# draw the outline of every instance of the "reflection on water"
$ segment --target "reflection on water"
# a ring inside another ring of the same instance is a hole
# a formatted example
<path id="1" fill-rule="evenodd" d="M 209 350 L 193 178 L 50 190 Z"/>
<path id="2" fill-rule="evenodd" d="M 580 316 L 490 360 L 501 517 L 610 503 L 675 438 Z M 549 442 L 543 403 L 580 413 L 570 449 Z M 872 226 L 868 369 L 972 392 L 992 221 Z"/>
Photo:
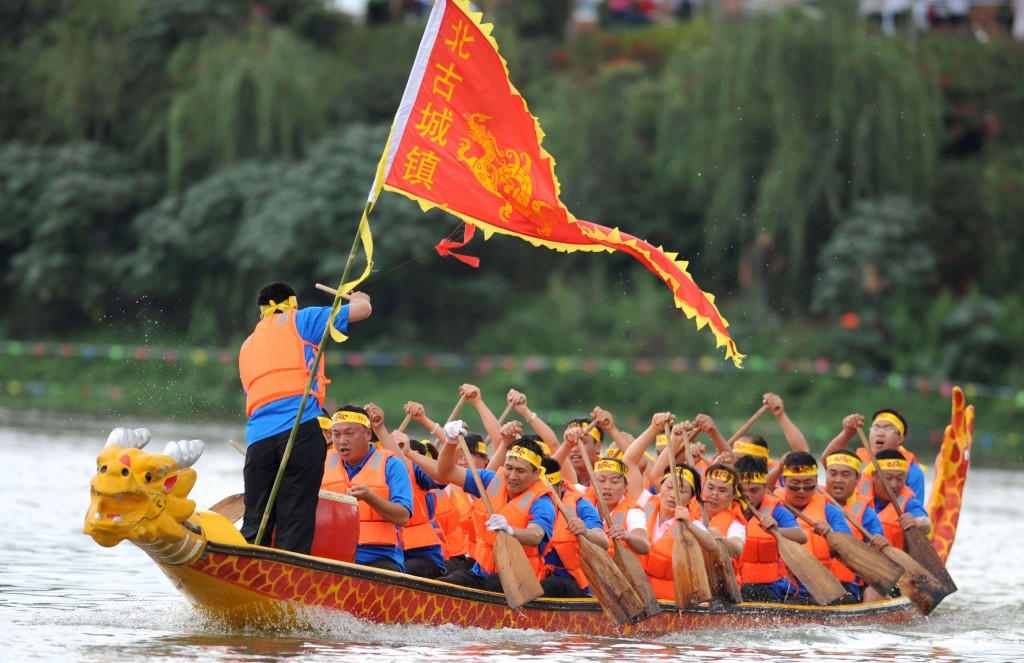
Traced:
<path id="1" fill-rule="evenodd" d="M 106 550 L 81 533 L 95 459 L 111 426 L 100 424 L 80 433 L 0 428 L 0 449 L 7 472 L 0 484 L 0 515 L 4 524 L 0 588 L 0 624 L 3 628 L 4 660 L 276 661 L 281 659 L 387 661 L 467 661 L 668 660 L 757 661 L 781 657 L 794 660 L 977 661 L 1017 661 L 1024 650 L 1024 570 L 1017 561 L 1017 526 L 1024 516 L 1024 473 L 973 469 L 950 569 L 961 591 L 947 598 L 931 617 L 898 627 L 818 625 L 784 629 L 685 633 L 649 641 L 568 636 L 537 631 L 464 629 L 456 627 L 384 626 L 363 623 L 333 611 L 308 611 L 308 627 L 284 632 L 226 629 L 203 618 L 177 593 L 155 565 L 140 550 L 126 543 Z M 192 496 L 202 508 L 241 490 L 241 458 L 227 443 L 228 431 L 154 427 L 154 448 L 172 439 L 203 437 L 209 447 L 196 466 L 200 476 Z"/>

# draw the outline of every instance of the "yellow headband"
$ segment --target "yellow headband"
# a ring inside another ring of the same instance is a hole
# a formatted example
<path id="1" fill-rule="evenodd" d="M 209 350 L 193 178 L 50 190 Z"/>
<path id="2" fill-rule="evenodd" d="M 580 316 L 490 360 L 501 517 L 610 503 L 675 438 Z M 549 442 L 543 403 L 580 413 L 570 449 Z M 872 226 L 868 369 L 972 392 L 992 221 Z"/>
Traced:
<path id="1" fill-rule="evenodd" d="M 824 458 L 824 464 L 826 468 L 834 466 L 844 466 L 852 468 L 855 472 L 859 474 L 862 468 L 862 463 L 860 459 L 855 456 L 844 454 L 834 454 Z"/>
<path id="2" fill-rule="evenodd" d="M 745 455 L 750 455 L 758 457 L 768 458 L 769 452 L 766 447 L 756 444 L 745 442 L 741 440 L 734 443 L 733 447 L 733 451 L 738 454 Z"/>
<path id="3" fill-rule="evenodd" d="M 365 415 L 357 412 L 347 411 L 338 411 L 333 415 L 332 424 L 351 422 L 370 428 L 370 419 Z"/>
<path id="4" fill-rule="evenodd" d="M 587 431 L 587 434 L 594 438 L 596 441 L 601 442 L 601 438 L 599 433 L 596 427 Z M 584 428 L 590 424 L 584 424 L 580 422 L 575 422 L 570 424 L 569 428 Z"/>
<path id="5" fill-rule="evenodd" d="M 480 455 L 487 456 L 488 452 L 486 442 L 481 440 L 477 442 L 475 446 L 471 450 L 471 452 Z"/>
<path id="6" fill-rule="evenodd" d="M 818 473 L 816 465 L 806 465 L 802 466 L 783 466 L 783 477 L 806 477 L 810 476 L 817 477 Z"/>
<path id="7" fill-rule="evenodd" d="M 740 481 L 744 483 L 761 484 L 766 484 L 767 480 L 767 475 L 764 473 L 740 473 Z"/>
<path id="8" fill-rule="evenodd" d="M 551 455 L 550 447 L 546 443 L 542 441 L 537 441 L 538 446 L 540 446 L 542 453 L 544 457 L 550 457 Z"/>
<path id="9" fill-rule="evenodd" d="M 621 460 L 610 458 L 598 459 L 594 466 L 595 472 L 604 471 L 611 471 L 625 477 L 627 476 L 627 471 L 624 464 Z"/>
<path id="10" fill-rule="evenodd" d="M 904 459 L 897 459 L 893 458 L 891 459 L 881 459 L 877 461 L 880 470 L 887 471 L 892 471 L 907 472 L 909 467 L 909 462 Z"/>
<path id="11" fill-rule="evenodd" d="M 708 479 L 714 479 L 726 482 L 731 485 L 735 485 L 735 478 L 733 474 L 723 469 L 719 468 L 712 471 L 708 474 Z"/>
<path id="12" fill-rule="evenodd" d="M 542 473 L 546 478 L 551 485 L 555 485 L 561 483 L 562 479 L 560 471 L 557 471 L 549 473 L 544 472 L 542 467 Z"/>
<path id="13" fill-rule="evenodd" d="M 333 423 L 331 418 L 326 416 L 318 416 L 317 419 L 321 429 L 330 429 Z"/>
<path id="14" fill-rule="evenodd" d="M 618 448 L 613 446 L 608 449 L 606 453 L 607 458 L 615 459 L 619 459 L 623 456 L 623 452 Z"/>
<path id="15" fill-rule="evenodd" d="M 902 421 L 898 417 L 891 413 L 887 412 L 882 412 L 877 415 L 872 422 L 872 424 L 880 420 L 893 424 L 901 436 L 905 434 L 905 427 Z"/>
<path id="16" fill-rule="evenodd" d="M 667 446 L 667 439 L 664 433 L 656 435 L 656 447 L 662 447 Z"/>
<path id="17" fill-rule="evenodd" d="M 506 458 L 510 457 L 519 458 L 539 469 L 542 467 L 541 456 L 530 450 L 521 446 L 513 446 L 506 452 Z"/>
<path id="18" fill-rule="evenodd" d="M 294 296 L 290 296 L 287 300 L 279 303 L 271 299 L 268 304 L 260 305 L 261 317 L 264 317 L 276 311 L 283 312 L 297 308 L 297 298 Z"/>
<path id="19" fill-rule="evenodd" d="M 687 482 L 690 486 L 692 491 L 696 491 L 696 479 L 693 473 L 689 469 L 682 467 L 678 467 L 676 473 L 680 477 Z"/>

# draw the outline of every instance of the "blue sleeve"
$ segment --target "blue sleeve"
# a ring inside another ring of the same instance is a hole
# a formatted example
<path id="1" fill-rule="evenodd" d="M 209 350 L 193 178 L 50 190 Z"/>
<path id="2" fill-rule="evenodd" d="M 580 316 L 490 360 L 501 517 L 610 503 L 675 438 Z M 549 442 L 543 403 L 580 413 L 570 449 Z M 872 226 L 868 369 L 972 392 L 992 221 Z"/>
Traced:
<path id="1" fill-rule="evenodd" d="M 852 535 L 852 531 L 844 515 L 841 510 L 830 503 L 825 505 L 825 511 L 826 519 L 830 527 L 835 531 Z"/>
<path id="2" fill-rule="evenodd" d="M 533 501 L 530 510 L 531 524 L 538 524 L 543 530 L 545 534 L 538 549 L 543 552 L 553 533 L 555 517 L 555 507 L 553 501 L 549 495 L 545 495 Z"/>
<path id="3" fill-rule="evenodd" d="M 307 307 L 298 310 L 296 316 L 296 326 L 301 338 L 310 343 L 317 344 L 321 341 L 327 322 L 331 307 Z M 339 332 L 346 333 L 348 328 L 349 305 L 342 305 L 334 320 L 334 326 Z"/>
<path id="4" fill-rule="evenodd" d="M 423 490 L 427 491 L 443 487 L 435 482 L 422 468 L 414 464 L 413 467 L 413 472 L 417 486 Z"/>
<path id="5" fill-rule="evenodd" d="M 476 484 L 472 477 L 471 471 L 467 468 L 465 471 L 465 477 L 463 481 L 463 488 L 467 494 L 477 497 L 481 497 Z M 496 471 L 484 470 L 477 470 L 485 487 L 487 487 L 496 475 Z"/>
<path id="6" fill-rule="evenodd" d="M 907 475 L 906 485 L 914 492 L 915 496 L 919 501 L 923 501 L 925 494 L 925 478 L 924 473 L 919 464 L 915 462 L 910 464 Z"/>
<path id="7" fill-rule="evenodd" d="M 778 504 L 773 508 L 771 516 L 778 523 L 779 529 L 792 528 L 800 526 L 795 517 L 791 512 L 780 504 Z"/>
<path id="8" fill-rule="evenodd" d="M 406 466 L 397 457 L 389 457 L 385 465 L 385 477 L 390 493 L 390 501 L 403 506 L 412 514 L 412 490 L 411 483 Z"/>
<path id="9" fill-rule="evenodd" d="M 904 509 L 905 513 L 909 513 L 915 517 L 928 517 L 928 513 L 924 508 L 921 502 L 916 498 L 909 498 L 906 503 Z"/>
<path id="10" fill-rule="evenodd" d="M 603 523 L 596 508 L 585 499 L 579 499 L 576 503 L 576 514 L 585 524 L 588 529 L 597 528 L 603 529 Z"/>
<path id="11" fill-rule="evenodd" d="M 871 535 L 884 535 L 884 530 L 875 510 L 869 506 L 865 506 L 865 511 L 861 520 L 864 527 Z"/>

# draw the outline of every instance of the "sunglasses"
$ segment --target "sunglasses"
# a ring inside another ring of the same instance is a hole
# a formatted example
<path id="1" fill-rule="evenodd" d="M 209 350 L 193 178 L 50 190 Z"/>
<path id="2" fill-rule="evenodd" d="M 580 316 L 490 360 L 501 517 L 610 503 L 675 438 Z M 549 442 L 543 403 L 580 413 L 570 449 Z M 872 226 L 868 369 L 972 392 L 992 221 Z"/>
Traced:
<path id="1" fill-rule="evenodd" d="M 791 485 L 787 484 L 786 487 L 787 490 L 795 492 L 810 492 L 816 490 L 816 485 Z"/>

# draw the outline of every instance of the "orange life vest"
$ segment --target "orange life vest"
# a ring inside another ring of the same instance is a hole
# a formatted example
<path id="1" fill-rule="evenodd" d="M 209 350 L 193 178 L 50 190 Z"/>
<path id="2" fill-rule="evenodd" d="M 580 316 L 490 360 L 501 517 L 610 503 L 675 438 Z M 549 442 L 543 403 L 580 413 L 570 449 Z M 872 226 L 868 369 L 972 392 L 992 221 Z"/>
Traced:
<path id="1" fill-rule="evenodd" d="M 825 538 L 814 533 L 811 525 L 801 519 L 797 519 L 799 524 L 805 531 L 809 540 L 802 545 L 809 550 L 828 570 L 833 570 L 833 562 L 830 549 Z M 800 511 L 813 521 L 827 521 L 825 513 L 826 499 L 820 494 L 814 492 L 809 503 Z M 782 500 L 786 499 L 785 487 L 776 490 L 775 495 Z"/>
<path id="2" fill-rule="evenodd" d="M 401 529 L 401 539 L 404 550 L 412 550 L 441 544 L 441 538 L 442 534 L 435 520 L 430 519 L 427 501 L 427 494 L 431 491 L 426 491 L 419 486 L 415 477 L 414 469 L 410 468 L 409 473 L 413 496 L 413 510 L 409 521 Z"/>
<path id="3" fill-rule="evenodd" d="M 643 506 L 648 519 L 647 524 L 648 539 L 651 545 L 649 554 L 641 558 L 644 568 L 657 598 L 671 601 L 675 601 L 673 568 L 672 561 L 672 550 L 674 545 L 676 530 L 675 524 L 658 540 L 654 541 L 654 535 L 658 528 L 658 523 L 660 515 L 660 499 L 656 495 Z M 691 499 L 689 506 L 691 520 L 698 516 L 694 516 L 694 508 L 697 504 L 696 500 Z"/>
<path id="4" fill-rule="evenodd" d="M 858 457 L 862 462 L 864 468 L 858 483 L 858 494 L 860 490 L 866 483 L 870 487 L 873 483 L 874 465 L 871 461 L 866 449 L 862 447 L 856 449 L 856 453 Z M 920 467 L 920 462 L 914 454 L 901 445 L 898 450 L 902 453 L 908 462 L 908 468 L 915 463 Z M 923 496 L 915 496 L 912 491 L 911 495 L 923 500 Z"/>
<path id="5" fill-rule="evenodd" d="M 752 517 L 746 522 L 747 536 L 740 562 L 740 578 L 743 584 L 767 584 L 776 582 L 788 576 L 788 569 L 779 556 L 778 543 L 773 535 L 762 529 L 758 517 Z M 779 504 L 779 499 L 773 495 L 766 493 L 757 513 L 770 516 L 775 506 Z"/>
<path id="6" fill-rule="evenodd" d="M 846 511 L 850 513 L 855 518 L 857 523 L 863 525 L 863 519 L 866 509 L 872 498 L 866 498 L 859 491 L 852 494 L 845 507 Z M 843 583 L 857 583 L 863 586 L 864 582 L 852 571 L 837 559 L 833 559 L 832 566 L 832 570 L 835 576 Z M 853 536 L 863 541 L 864 537 L 856 527 L 851 527 Z"/>
<path id="7" fill-rule="evenodd" d="M 742 511 L 737 502 L 733 501 L 728 508 L 714 515 L 709 517 L 709 528 L 714 528 L 724 536 L 728 537 L 728 529 L 734 520 L 744 525 Z M 740 559 L 730 557 L 734 574 L 736 575 L 737 583 L 740 584 Z"/>
<path id="8" fill-rule="evenodd" d="M 370 456 L 358 473 L 350 480 L 340 457 L 333 448 L 328 451 L 321 488 L 345 494 L 351 485 L 364 485 L 381 498 L 390 501 L 390 489 L 386 481 L 385 468 L 387 459 L 393 456 L 390 452 L 371 447 L 369 452 Z M 360 522 L 359 545 L 399 545 L 398 526 L 389 521 L 368 505 L 366 501 L 360 500 L 358 504 Z"/>
<path id="9" fill-rule="evenodd" d="M 487 494 L 496 514 L 504 515 L 512 528 L 525 529 L 531 522 L 529 511 L 535 500 L 542 497 L 549 499 L 547 486 L 542 481 L 537 481 L 528 489 L 510 500 L 501 470 L 499 470 L 487 487 Z M 489 516 L 481 498 L 473 504 L 473 516 L 477 537 L 472 556 L 486 573 L 494 572 L 496 568 L 493 553 L 493 548 L 496 538 L 496 532 L 487 529 L 486 522 Z M 545 566 L 538 547 L 524 545 L 523 549 L 538 579 L 543 579 Z"/>
<path id="10" fill-rule="evenodd" d="M 295 311 L 291 310 L 263 317 L 253 332 L 242 345 L 239 354 L 239 370 L 241 382 L 246 394 L 246 413 L 249 418 L 259 407 L 280 399 L 304 394 L 309 378 L 309 365 L 306 360 L 304 349 L 309 346 L 315 353 L 319 347 L 302 339 L 298 331 L 295 320 Z M 318 404 L 323 405 L 326 387 L 329 381 L 325 377 L 323 360 L 318 367 L 316 389 L 311 394 Z"/>
<path id="11" fill-rule="evenodd" d="M 640 508 L 636 501 L 627 493 L 626 493 L 617 505 L 609 510 L 610 522 L 604 523 L 606 533 L 609 533 L 611 525 L 618 525 L 626 529 L 626 515 L 630 509 Z M 610 545 L 608 550 L 610 555 L 614 554 L 614 544 L 609 535 Z M 637 554 L 638 558 L 643 562 L 643 555 Z M 623 543 L 628 548 L 628 544 Z"/>
<path id="12" fill-rule="evenodd" d="M 576 536 L 570 534 L 567 527 L 568 522 L 562 514 L 560 510 L 556 510 L 556 518 L 552 537 L 550 542 L 562 563 L 562 569 L 575 579 L 581 590 L 587 588 L 589 583 L 582 571 L 580 560 L 580 544 Z M 561 499 L 568 511 L 572 514 L 576 514 L 576 506 L 578 501 L 583 498 L 583 494 L 576 490 L 568 487 Z M 549 564 L 546 567 L 546 575 L 551 575 L 557 568 Z"/>
<path id="13" fill-rule="evenodd" d="M 444 533 L 442 540 L 442 549 L 445 560 L 468 553 L 469 542 L 465 532 L 462 528 L 459 520 L 460 516 L 457 505 L 444 489 L 433 489 L 436 497 L 435 508 L 435 521 Z"/>
<path id="14" fill-rule="evenodd" d="M 878 517 L 881 522 L 886 539 L 895 547 L 899 549 L 904 549 L 905 543 L 905 535 L 903 530 L 898 521 L 898 514 L 890 501 L 882 510 L 878 512 Z M 911 498 L 915 496 L 912 490 L 905 485 L 897 497 L 897 502 L 902 510 L 905 510 L 906 502 Z"/>

